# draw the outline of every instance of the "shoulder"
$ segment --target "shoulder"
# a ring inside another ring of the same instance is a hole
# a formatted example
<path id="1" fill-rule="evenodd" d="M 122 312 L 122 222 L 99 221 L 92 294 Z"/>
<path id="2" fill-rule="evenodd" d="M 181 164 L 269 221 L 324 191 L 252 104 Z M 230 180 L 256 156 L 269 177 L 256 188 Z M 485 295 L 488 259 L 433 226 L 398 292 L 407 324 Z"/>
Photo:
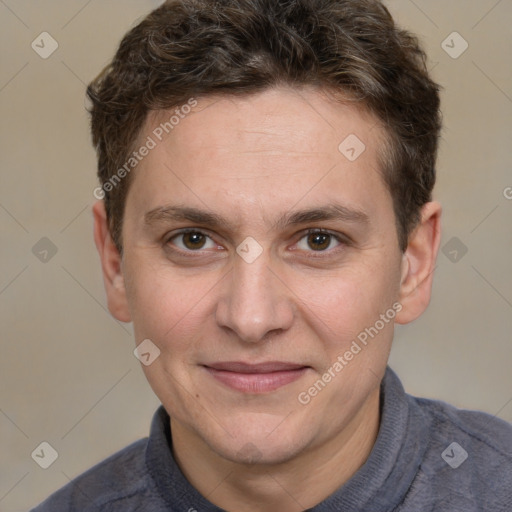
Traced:
<path id="1" fill-rule="evenodd" d="M 31 512 L 43 512 L 61 510 L 85 512 L 103 510 L 115 511 L 119 510 L 128 511 L 134 509 L 130 504 L 131 498 L 135 496 L 137 500 L 148 499 L 153 492 L 151 479 L 147 473 L 145 461 L 145 453 L 148 439 L 146 438 L 132 444 L 111 456 L 90 469 L 53 494 Z"/>
<path id="2" fill-rule="evenodd" d="M 436 497 L 438 510 L 449 510 L 452 504 L 464 502 L 467 510 L 474 510 L 476 506 L 486 506 L 488 510 L 499 511 L 511 510 L 512 504 L 512 425 L 496 417 L 477 411 L 462 410 L 440 401 L 409 397 L 419 406 L 428 419 L 429 426 L 428 437 L 428 446 L 416 480 L 416 484 L 422 481 L 424 485 L 417 485 L 417 490 L 421 488 L 427 489 Z"/>
<path id="3" fill-rule="evenodd" d="M 466 446 L 473 452 L 473 457 L 478 457 L 484 453 L 488 461 L 490 457 L 500 461 L 504 464 L 512 464 L 512 425 L 495 416 L 483 412 L 460 409 L 441 401 L 413 398 L 416 402 L 431 418 L 433 428 L 431 439 L 445 440 L 452 437 L 455 443 L 458 439 L 466 442 Z M 468 451 L 468 460 L 470 455 Z"/>

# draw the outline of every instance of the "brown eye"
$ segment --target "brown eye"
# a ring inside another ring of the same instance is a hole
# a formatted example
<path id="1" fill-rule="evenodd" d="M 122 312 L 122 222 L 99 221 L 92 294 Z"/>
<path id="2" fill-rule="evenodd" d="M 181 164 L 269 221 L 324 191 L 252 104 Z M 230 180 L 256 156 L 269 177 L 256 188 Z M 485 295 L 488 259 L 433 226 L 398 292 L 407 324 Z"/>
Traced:
<path id="1" fill-rule="evenodd" d="M 168 243 L 174 245 L 184 251 L 198 251 L 202 249 L 212 249 L 217 246 L 209 236 L 199 231 L 185 231 L 177 234 L 170 239 L 169 239 Z"/>
<path id="2" fill-rule="evenodd" d="M 308 235 L 307 243 L 310 248 L 316 251 L 321 251 L 326 249 L 330 246 L 332 236 L 330 234 L 322 233 L 313 233 Z"/>
<path id="3" fill-rule="evenodd" d="M 184 246 L 191 250 L 203 248 L 206 242 L 206 238 L 203 234 L 195 232 L 190 233 L 185 233 L 181 236 L 183 236 L 183 242 Z"/>
<path id="4" fill-rule="evenodd" d="M 338 245 L 343 245 L 340 239 L 336 235 L 322 231 L 309 231 L 301 238 L 297 244 L 297 247 L 301 250 L 307 252 L 329 252 L 333 249 L 336 249 Z"/>

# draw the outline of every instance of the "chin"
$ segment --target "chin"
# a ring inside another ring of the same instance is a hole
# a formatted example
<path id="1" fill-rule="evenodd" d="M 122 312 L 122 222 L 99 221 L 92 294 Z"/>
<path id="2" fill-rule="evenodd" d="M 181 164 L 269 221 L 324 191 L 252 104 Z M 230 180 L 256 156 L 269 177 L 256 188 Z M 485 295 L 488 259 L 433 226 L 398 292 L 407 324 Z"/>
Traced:
<path id="1" fill-rule="evenodd" d="M 266 465 L 273 466 L 285 463 L 297 457 L 303 450 L 303 446 L 291 443 L 289 439 L 285 441 L 281 440 L 276 443 L 271 443 L 263 441 L 256 444 L 252 441 L 248 440 L 236 451 L 233 450 L 233 446 L 219 446 L 217 453 L 222 457 L 234 463 L 246 465 Z"/>
<path id="2" fill-rule="evenodd" d="M 253 464 L 274 465 L 284 463 L 292 459 L 302 452 L 309 444 L 309 436 L 302 425 L 294 425 L 290 419 L 263 414 L 248 414 L 244 420 L 237 423 L 230 421 L 230 433 L 233 437 L 227 436 L 224 431 L 218 439 L 205 439 L 210 448 L 225 459 L 241 464 Z"/>

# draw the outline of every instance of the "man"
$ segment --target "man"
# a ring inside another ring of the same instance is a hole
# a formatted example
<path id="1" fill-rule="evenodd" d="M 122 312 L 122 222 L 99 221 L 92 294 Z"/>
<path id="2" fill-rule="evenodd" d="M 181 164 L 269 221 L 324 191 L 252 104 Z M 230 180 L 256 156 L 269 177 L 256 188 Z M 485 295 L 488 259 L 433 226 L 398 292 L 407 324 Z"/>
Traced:
<path id="1" fill-rule="evenodd" d="M 127 447 L 67 485 L 34 510 L 127 511 L 404 511 L 508 511 L 512 509 L 512 427 L 483 413 L 458 410 L 446 404 L 408 396 L 387 364 L 395 323 L 405 324 L 419 317 L 429 304 L 434 266 L 440 239 L 440 205 L 432 200 L 440 123 L 438 88 L 425 71 L 424 56 L 414 37 L 396 27 L 386 8 L 377 0 L 178 0 L 166 2 L 126 35 L 113 61 L 88 88 L 100 183 L 94 208 L 95 239 L 101 258 L 109 308 L 116 320 L 133 322 L 138 354 L 149 382 L 162 403 L 153 420 L 150 437 Z"/>

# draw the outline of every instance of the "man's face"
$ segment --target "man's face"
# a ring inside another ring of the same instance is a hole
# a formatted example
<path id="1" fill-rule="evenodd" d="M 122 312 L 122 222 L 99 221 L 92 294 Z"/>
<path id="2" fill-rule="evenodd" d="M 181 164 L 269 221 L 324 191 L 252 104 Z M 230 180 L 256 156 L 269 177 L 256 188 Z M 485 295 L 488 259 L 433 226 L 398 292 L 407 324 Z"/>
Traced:
<path id="1" fill-rule="evenodd" d="M 160 349 L 160 356 L 143 371 L 174 422 L 222 456 L 232 460 L 284 461 L 327 441 L 364 418 L 369 401 L 375 406 L 393 335 L 393 321 L 378 322 L 399 298 L 402 256 L 399 250 L 391 197 L 378 170 L 377 153 L 383 134 L 374 118 L 353 106 L 343 105 L 314 90 L 294 91 L 282 88 L 242 98 L 205 99 L 164 138 L 136 168 L 128 194 L 123 229 L 123 273 L 128 305 L 138 344 L 148 338 Z M 160 112 L 149 115 L 141 141 L 172 114 Z M 372 326 L 365 346 L 357 336 Z"/>

